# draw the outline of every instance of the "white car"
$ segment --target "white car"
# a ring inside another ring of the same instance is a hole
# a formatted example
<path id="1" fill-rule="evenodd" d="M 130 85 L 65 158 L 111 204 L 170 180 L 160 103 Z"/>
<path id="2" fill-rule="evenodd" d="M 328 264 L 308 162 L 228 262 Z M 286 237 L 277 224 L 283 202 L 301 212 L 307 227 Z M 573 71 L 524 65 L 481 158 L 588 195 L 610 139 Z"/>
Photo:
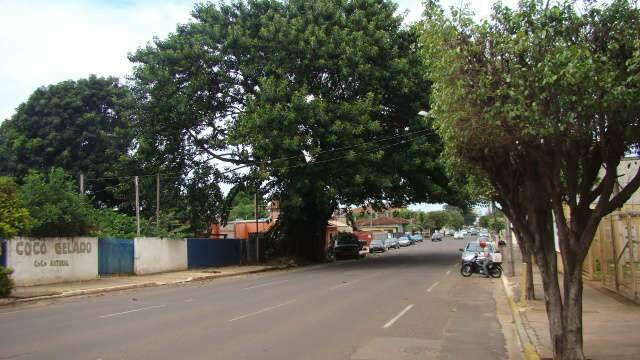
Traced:
<path id="1" fill-rule="evenodd" d="M 455 232 L 453 236 L 455 240 L 456 239 L 464 239 L 464 236 L 462 232 L 458 231 L 459 232 Z"/>
<path id="2" fill-rule="evenodd" d="M 402 247 L 410 246 L 411 244 L 411 240 L 407 237 L 400 237 L 398 241 L 399 245 Z"/>

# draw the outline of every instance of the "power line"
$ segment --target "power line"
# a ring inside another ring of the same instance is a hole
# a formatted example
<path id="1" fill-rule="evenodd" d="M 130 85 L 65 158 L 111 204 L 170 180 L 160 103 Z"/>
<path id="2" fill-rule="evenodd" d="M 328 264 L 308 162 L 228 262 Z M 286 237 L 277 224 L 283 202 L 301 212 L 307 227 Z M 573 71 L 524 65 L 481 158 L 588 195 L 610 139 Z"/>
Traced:
<path id="1" fill-rule="evenodd" d="M 413 138 L 403 140 L 397 143 L 368 150 L 361 153 L 352 154 L 335 158 L 296 165 L 292 165 L 287 167 L 280 167 L 282 169 L 307 166 L 318 164 L 360 155 L 402 144 L 430 134 L 425 132 L 433 130 L 431 129 L 423 129 L 412 132 L 405 133 L 361 143 L 359 144 L 346 146 L 338 148 L 321 151 L 315 154 L 317 155 L 346 150 L 367 145 L 369 145 L 385 141 L 409 136 L 419 134 L 419 135 Z M 304 153 L 297 155 L 270 160 L 265 160 L 244 164 L 235 168 L 223 171 L 219 174 L 222 175 L 233 172 L 245 168 L 258 165 L 271 163 L 305 157 Z M 131 179 L 136 176 L 106 176 L 87 179 L 85 181 L 107 180 L 114 179 Z M 165 175 L 182 175 L 182 172 L 173 172 L 171 173 L 160 173 L 161 176 L 166 179 Z M 157 176 L 158 173 L 151 174 L 139 175 L 139 177 L 148 177 Z"/>

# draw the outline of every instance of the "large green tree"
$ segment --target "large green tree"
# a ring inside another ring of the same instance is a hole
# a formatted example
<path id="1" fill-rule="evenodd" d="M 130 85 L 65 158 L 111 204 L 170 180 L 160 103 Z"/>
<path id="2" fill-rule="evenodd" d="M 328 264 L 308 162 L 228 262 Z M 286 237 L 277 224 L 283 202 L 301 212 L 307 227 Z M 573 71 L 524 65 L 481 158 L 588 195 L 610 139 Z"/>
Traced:
<path id="1" fill-rule="evenodd" d="M 65 81 L 57 84 L 39 88 L 23 103 L 19 105 L 14 115 L 0 125 L 0 175 L 14 176 L 20 184 L 30 170 L 45 172 L 54 167 L 58 167 L 75 176 L 83 173 L 86 179 L 90 179 L 112 175 L 112 170 L 121 157 L 126 156 L 132 141 L 128 118 L 132 98 L 127 87 L 120 84 L 117 78 L 110 77 L 106 78 L 92 76 L 76 81 Z M 87 180 L 85 188 L 98 204 L 114 204 L 113 192 L 106 190 L 117 182 L 111 180 Z"/>
<path id="2" fill-rule="evenodd" d="M 145 115 L 139 117 L 141 128 L 154 130 L 155 142 L 193 154 L 189 158 L 209 164 L 213 161 L 249 167 L 263 180 L 261 192 L 280 202 L 281 215 L 276 227 L 283 236 L 282 246 L 288 254 L 316 260 L 323 259 L 326 222 L 339 204 L 356 205 L 386 201 L 391 205 L 417 201 L 441 202 L 451 196 L 446 175 L 437 159 L 442 147 L 428 120 L 417 114 L 428 106 L 429 81 L 420 57 L 417 28 L 402 27 L 402 17 L 395 15 L 397 7 L 392 1 L 310 0 L 277 1 L 255 0 L 215 5 L 196 5 L 191 23 L 177 28 L 177 32 L 138 51 L 130 58 L 136 63 L 136 92 Z"/>
<path id="3" fill-rule="evenodd" d="M 542 277 L 554 359 L 584 359 L 582 312 L 582 266 L 599 223 L 603 217 L 622 205 L 640 187 L 640 173 L 627 174 L 630 181 L 625 184 L 617 184 L 618 177 L 627 171 L 618 167 L 625 154 L 637 153 L 640 143 L 640 9 L 624 0 L 615 0 L 604 3 L 587 2 L 578 12 L 573 2 L 547 2 L 528 0 L 521 2 L 515 11 L 497 4 L 490 19 L 477 24 L 464 12 L 455 11 L 448 17 L 434 1 L 426 2 L 424 47 L 434 81 L 432 114 L 445 141 L 446 154 L 461 161 L 485 176 L 495 191 L 495 197 L 521 239 L 533 252 Z M 558 231 L 560 255 L 564 269 L 560 287 L 553 230 L 554 220 Z"/>

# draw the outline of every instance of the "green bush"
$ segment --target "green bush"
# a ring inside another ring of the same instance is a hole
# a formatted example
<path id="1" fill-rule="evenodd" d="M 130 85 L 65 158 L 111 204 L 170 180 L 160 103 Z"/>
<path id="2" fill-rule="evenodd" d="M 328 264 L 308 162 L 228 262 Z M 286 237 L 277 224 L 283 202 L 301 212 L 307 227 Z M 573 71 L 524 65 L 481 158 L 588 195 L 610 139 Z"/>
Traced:
<path id="1" fill-rule="evenodd" d="M 25 183 L 19 188 L 19 198 L 22 206 L 28 210 L 31 217 L 31 227 L 29 234 L 35 236 L 80 236 L 89 234 L 95 227 L 94 222 L 95 212 L 87 197 L 77 192 L 73 180 L 62 169 L 52 168 L 46 177 L 36 172 L 30 172 L 25 179 Z"/>
<path id="2" fill-rule="evenodd" d="M 0 176 L 0 239 L 7 239 L 12 237 L 18 233 L 25 231 L 29 225 L 29 215 L 28 210 L 20 206 L 17 194 L 16 184 L 13 179 L 9 177 Z"/>
<path id="3" fill-rule="evenodd" d="M 5 268 L 0 266 L 0 297 L 6 297 L 10 295 L 11 291 L 14 287 L 14 283 L 10 276 L 11 275 L 13 271 L 10 269 Z"/>
<path id="4" fill-rule="evenodd" d="M 103 237 L 132 238 L 136 237 L 136 217 L 119 213 L 110 209 L 102 209 L 96 211 L 95 221 L 96 229 L 93 233 L 94 236 Z M 141 236 L 161 237 L 170 238 L 183 238 L 187 236 L 186 230 L 190 227 L 181 222 L 173 211 L 167 211 L 160 214 L 160 225 L 158 228 L 156 218 L 150 219 L 141 218 Z"/>

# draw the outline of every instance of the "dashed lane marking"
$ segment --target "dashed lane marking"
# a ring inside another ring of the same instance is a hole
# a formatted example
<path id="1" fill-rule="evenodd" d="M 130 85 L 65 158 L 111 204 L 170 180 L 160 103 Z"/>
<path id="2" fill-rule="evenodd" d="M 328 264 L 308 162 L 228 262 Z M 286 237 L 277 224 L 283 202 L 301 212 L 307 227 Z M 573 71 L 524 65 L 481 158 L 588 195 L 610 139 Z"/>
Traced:
<path id="1" fill-rule="evenodd" d="M 413 306 L 413 304 L 406 306 L 398 315 L 397 315 L 384 325 L 383 328 L 385 329 L 390 327 L 398 320 L 410 310 Z"/>
<path id="2" fill-rule="evenodd" d="M 269 307 L 250 313 L 236 317 L 232 319 L 228 320 L 228 322 L 231 322 L 243 319 L 252 316 L 260 314 L 281 307 L 285 306 L 294 302 L 296 300 L 290 300 L 290 301 L 276 305 Z"/>
<path id="3" fill-rule="evenodd" d="M 108 318 L 127 314 L 137 312 L 148 310 L 152 309 L 165 307 L 167 305 L 157 305 L 153 306 L 150 306 L 132 310 L 116 313 L 109 314 L 100 316 L 100 318 Z"/>

